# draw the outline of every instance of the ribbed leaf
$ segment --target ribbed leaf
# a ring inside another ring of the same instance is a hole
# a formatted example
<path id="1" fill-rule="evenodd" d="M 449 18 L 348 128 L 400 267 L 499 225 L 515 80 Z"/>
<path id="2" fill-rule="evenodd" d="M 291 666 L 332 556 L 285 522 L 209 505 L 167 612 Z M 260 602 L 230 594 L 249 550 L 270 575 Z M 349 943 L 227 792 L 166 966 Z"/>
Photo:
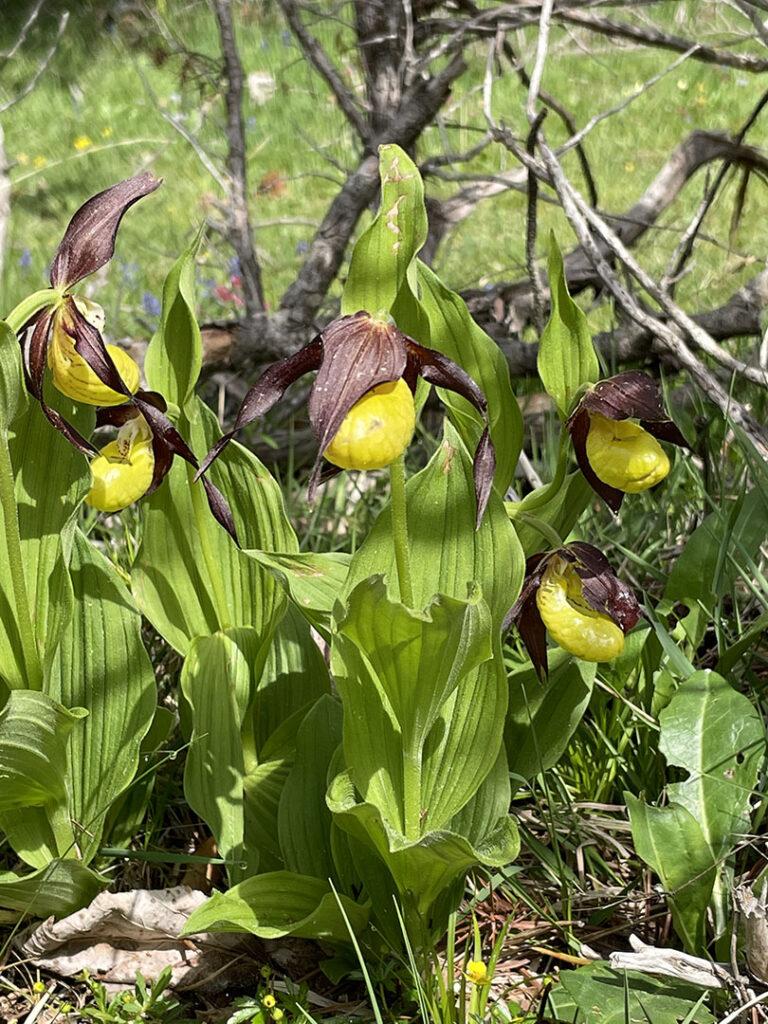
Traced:
<path id="1" fill-rule="evenodd" d="M 310 553 L 301 552 L 285 554 L 254 550 L 243 552 L 270 571 L 274 576 L 288 591 L 296 606 L 313 626 L 325 637 L 329 637 L 331 612 L 346 579 L 350 557 L 346 552 Z"/>
<path id="2" fill-rule="evenodd" d="M 145 532 L 132 573 L 132 588 L 139 606 L 155 627 L 181 654 L 186 654 L 193 638 L 236 627 L 253 627 L 261 635 L 284 601 L 282 591 L 268 572 L 241 551 L 211 515 L 201 482 L 192 484 L 193 470 L 177 458 L 163 485 L 145 502 Z M 230 501 L 242 546 L 290 553 L 297 548 L 296 538 L 286 516 L 279 488 L 260 461 L 235 441 L 229 445 L 210 470 L 211 478 Z M 221 436 L 212 412 L 194 399 L 195 420 L 180 419 L 179 428 L 200 456 Z"/>
<path id="3" fill-rule="evenodd" d="M 193 642 L 182 670 L 181 683 L 183 693 L 190 706 L 194 724 L 184 775 L 185 795 L 190 805 L 207 823 L 216 839 L 221 856 L 229 862 L 230 878 L 242 878 L 246 863 L 255 871 L 256 862 L 251 863 L 245 846 L 244 787 L 245 765 L 242 746 L 241 729 L 251 697 L 253 684 L 251 666 L 257 655 L 259 638 L 255 631 L 242 628 L 198 638 Z"/>
<path id="4" fill-rule="evenodd" d="M 480 387 L 487 399 L 490 433 L 496 452 L 495 486 L 502 496 L 511 482 L 517 463 L 524 433 L 522 415 L 512 390 L 507 362 L 499 347 L 473 320 L 463 299 L 444 285 L 429 267 L 418 263 L 418 276 L 421 309 L 428 321 L 429 336 L 416 338 L 424 345 L 436 349 L 460 365 Z M 474 451 L 484 425 L 482 418 L 469 402 L 449 390 L 440 390 L 440 397 L 448 408 L 454 425 L 470 451 Z M 405 319 L 400 326 L 405 332 L 418 328 Z"/>
<path id="5" fill-rule="evenodd" d="M 390 144 L 379 146 L 381 189 L 380 208 L 373 222 L 356 243 L 352 256 L 341 304 L 341 314 L 354 314 L 362 309 L 374 314 L 392 309 L 413 258 L 426 239 L 427 225 L 423 185 L 418 169 L 408 155 L 398 146 Z"/>
<path id="6" fill-rule="evenodd" d="M 598 382 L 600 370 L 586 316 L 569 294 L 565 277 L 562 257 L 553 232 L 551 232 L 548 270 L 551 296 L 551 314 L 540 340 L 537 365 L 540 378 L 547 392 L 554 400 L 562 416 L 567 417 L 582 384 Z"/>
<path id="7" fill-rule="evenodd" d="M 289 935 L 338 942 L 350 942 L 350 936 L 339 906 L 340 902 L 354 932 L 360 933 L 367 923 L 368 910 L 344 896 L 335 896 L 327 882 L 285 871 L 260 874 L 248 879 L 224 893 L 218 893 L 190 915 L 182 935 L 189 935 L 201 932 L 248 932 L 264 939 L 274 939 Z"/>
<path id="8" fill-rule="evenodd" d="M 331 815 L 325 803 L 328 770 L 331 759 L 341 740 L 342 711 L 340 702 L 326 694 L 316 702 L 304 718 L 296 739 L 296 759 L 281 794 L 278 818 L 279 840 L 286 867 L 297 873 L 326 879 L 334 875 L 331 847 Z"/>

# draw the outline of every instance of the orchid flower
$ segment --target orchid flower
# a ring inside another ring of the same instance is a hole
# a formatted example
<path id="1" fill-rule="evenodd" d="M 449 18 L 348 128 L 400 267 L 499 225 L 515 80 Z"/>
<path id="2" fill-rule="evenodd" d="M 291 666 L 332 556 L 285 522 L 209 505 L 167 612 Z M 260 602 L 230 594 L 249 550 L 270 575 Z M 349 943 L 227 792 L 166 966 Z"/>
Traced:
<path id="1" fill-rule="evenodd" d="M 384 468 L 401 456 L 411 440 L 415 423 L 413 396 L 419 377 L 434 385 L 454 391 L 469 401 L 487 422 L 487 402 L 480 388 L 461 367 L 437 351 L 424 347 L 398 329 L 389 319 L 362 311 L 337 318 L 299 352 L 269 366 L 249 390 L 238 413 L 234 428 L 209 451 L 199 472 L 203 474 L 237 431 L 265 414 L 278 402 L 290 384 L 309 371 L 318 371 L 309 396 L 308 413 L 320 449 L 309 482 L 308 498 L 311 503 L 320 480 L 323 456 L 337 467 L 348 469 Z M 489 497 L 495 466 L 495 454 L 486 424 L 474 456 L 476 521 L 479 525 Z"/>

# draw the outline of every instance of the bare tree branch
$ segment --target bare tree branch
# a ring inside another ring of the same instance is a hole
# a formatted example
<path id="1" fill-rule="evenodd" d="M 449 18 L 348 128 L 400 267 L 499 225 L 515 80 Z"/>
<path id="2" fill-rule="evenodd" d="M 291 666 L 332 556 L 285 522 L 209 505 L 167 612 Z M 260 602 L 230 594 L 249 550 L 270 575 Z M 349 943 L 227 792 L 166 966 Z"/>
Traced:
<path id="1" fill-rule="evenodd" d="M 60 16 L 55 37 L 53 42 L 34 73 L 21 90 L 9 100 L 0 106 L 0 114 L 5 113 L 32 92 L 40 78 L 47 68 L 57 49 L 66 27 L 69 17 L 69 11 L 64 11 Z"/>

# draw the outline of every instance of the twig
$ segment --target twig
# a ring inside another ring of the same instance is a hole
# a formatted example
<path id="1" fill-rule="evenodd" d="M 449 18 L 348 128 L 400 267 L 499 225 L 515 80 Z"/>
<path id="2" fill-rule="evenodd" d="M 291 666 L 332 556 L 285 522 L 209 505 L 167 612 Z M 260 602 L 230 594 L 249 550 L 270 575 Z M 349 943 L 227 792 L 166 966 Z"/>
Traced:
<path id="1" fill-rule="evenodd" d="M 0 114 L 5 113 L 32 92 L 40 78 L 47 68 L 57 49 L 66 27 L 69 17 L 69 11 L 64 11 L 60 16 L 55 38 L 47 53 L 42 59 L 33 75 L 19 93 L 0 107 Z"/>
<path id="2" fill-rule="evenodd" d="M 44 0 L 37 0 L 20 30 L 16 40 L 9 51 L 0 53 L 0 59 L 9 60 L 13 58 L 25 42 L 28 32 L 40 13 Z"/>
<path id="3" fill-rule="evenodd" d="M 671 977 L 699 986 L 719 989 L 730 987 L 733 983 L 734 979 L 727 965 L 714 963 L 708 960 L 671 948 L 659 948 L 643 943 L 636 935 L 630 935 L 629 940 L 633 952 L 618 951 L 610 953 L 609 962 L 611 967 L 618 970 L 629 969 Z"/>
<path id="4" fill-rule="evenodd" d="M 543 329 L 545 302 L 543 282 L 536 258 L 538 180 L 535 173 L 529 168 L 528 173 L 526 231 L 526 265 L 534 295 L 533 318 L 537 333 L 541 334 Z M 534 119 L 527 140 L 526 149 L 532 156 L 535 150 L 539 130 L 547 112 L 546 108 L 542 108 Z"/>
<path id="5" fill-rule="evenodd" d="M 237 255 L 247 318 L 251 319 L 265 308 L 260 266 L 256 258 L 250 222 L 248 203 L 246 152 L 242 108 L 243 72 L 235 39 L 230 0 L 213 0 L 219 31 L 226 83 L 224 98 L 226 110 L 227 161 L 230 177 L 228 192 L 229 206 L 230 241 Z"/>
<path id="6" fill-rule="evenodd" d="M 547 57 L 553 0 L 543 0 L 541 6 L 536 57 L 531 77 L 526 106 L 526 114 L 531 126 L 536 118 L 536 106 L 544 67 Z"/>

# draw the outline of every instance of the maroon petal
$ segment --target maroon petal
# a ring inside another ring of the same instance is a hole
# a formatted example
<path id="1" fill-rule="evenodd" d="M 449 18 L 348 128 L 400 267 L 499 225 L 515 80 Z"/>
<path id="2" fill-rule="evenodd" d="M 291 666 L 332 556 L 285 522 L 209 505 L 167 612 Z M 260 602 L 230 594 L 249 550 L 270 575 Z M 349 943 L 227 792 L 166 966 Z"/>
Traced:
<path id="1" fill-rule="evenodd" d="M 624 492 L 607 484 L 596 475 L 588 459 L 586 449 L 586 443 L 590 425 L 589 412 L 581 404 L 565 423 L 571 434 L 574 450 L 578 464 L 585 478 L 598 495 L 600 495 L 614 513 L 618 513 L 624 497 Z"/>
<path id="2" fill-rule="evenodd" d="M 495 452 L 487 426 L 481 436 L 476 449 L 473 462 L 473 472 L 476 502 L 476 515 L 475 528 L 479 530 L 492 487 L 496 466 Z"/>
<path id="3" fill-rule="evenodd" d="M 69 224 L 52 263 L 50 277 L 52 287 L 68 290 L 78 281 L 100 269 L 113 256 L 116 233 L 123 215 L 132 204 L 159 187 L 162 182 L 146 172 L 116 184 L 92 197 L 76 212 Z"/>
<path id="4" fill-rule="evenodd" d="M 502 628 L 504 634 L 514 624 L 518 631 L 536 672 L 540 680 L 544 681 L 548 675 L 546 629 L 540 615 L 535 596 L 551 552 L 539 552 L 529 557 L 526 562 L 526 575 L 518 599 L 505 618 Z"/>

